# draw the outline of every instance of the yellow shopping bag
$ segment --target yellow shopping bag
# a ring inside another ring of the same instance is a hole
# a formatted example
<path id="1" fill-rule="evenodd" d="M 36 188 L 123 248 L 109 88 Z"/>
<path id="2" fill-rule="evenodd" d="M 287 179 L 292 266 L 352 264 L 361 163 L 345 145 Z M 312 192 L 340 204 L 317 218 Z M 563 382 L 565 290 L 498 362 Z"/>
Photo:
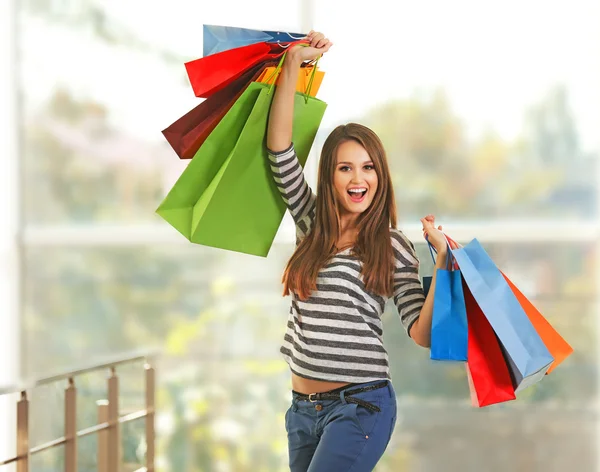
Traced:
<path id="1" fill-rule="evenodd" d="M 305 93 L 308 88 L 310 77 L 315 66 L 308 66 L 306 67 L 302 67 L 299 72 L 296 90 L 301 93 Z M 258 82 L 268 84 L 272 84 L 276 76 L 277 75 L 277 79 L 275 83 L 278 84 L 279 80 L 279 75 L 280 74 L 275 74 L 277 68 L 275 65 L 264 69 L 260 76 L 255 80 Z M 310 96 L 315 97 L 323 80 L 325 73 L 317 68 L 316 73 L 315 71 L 313 82 L 308 93 Z"/>

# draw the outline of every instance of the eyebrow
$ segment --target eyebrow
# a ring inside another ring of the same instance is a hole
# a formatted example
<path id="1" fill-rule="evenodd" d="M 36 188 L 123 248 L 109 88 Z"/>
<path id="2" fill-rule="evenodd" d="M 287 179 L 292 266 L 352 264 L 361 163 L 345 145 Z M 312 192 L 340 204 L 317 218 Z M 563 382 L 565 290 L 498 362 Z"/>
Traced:
<path id="1" fill-rule="evenodd" d="M 345 164 L 348 165 L 352 165 L 352 163 L 344 161 L 345 162 L 338 162 L 337 165 Z M 371 161 L 367 161 L 363 162 L 363 165 L 369 164 L 373 164 L 373 161 L 369 160 Z"/>

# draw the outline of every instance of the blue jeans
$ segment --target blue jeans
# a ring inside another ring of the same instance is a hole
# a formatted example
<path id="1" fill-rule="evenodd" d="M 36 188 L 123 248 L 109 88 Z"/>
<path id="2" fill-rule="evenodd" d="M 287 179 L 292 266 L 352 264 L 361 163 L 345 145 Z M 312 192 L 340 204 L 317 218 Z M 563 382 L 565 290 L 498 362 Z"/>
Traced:
<path id="1" fill-rule="evenodd" d="M 289 463 L 291 472 L 365 472 L 372 471 L 387 447 L 395 426 L 397 410 L 395 392 L 390 381 L 386 387 L 351 395 L 352 397 L 361 399 L 379 407 L 381 411 L 375 412 L 354 403 L 348 403 L 342 394 L 340 399 L 311 402 L 307 400 L 299 400 L 297 394 L 293 395 L 292 403 L 285 416 L 286 429 L 288 436 Z M 345 390 L 350 390 L 382 382 L 377 381 L 350 386 Z"/>

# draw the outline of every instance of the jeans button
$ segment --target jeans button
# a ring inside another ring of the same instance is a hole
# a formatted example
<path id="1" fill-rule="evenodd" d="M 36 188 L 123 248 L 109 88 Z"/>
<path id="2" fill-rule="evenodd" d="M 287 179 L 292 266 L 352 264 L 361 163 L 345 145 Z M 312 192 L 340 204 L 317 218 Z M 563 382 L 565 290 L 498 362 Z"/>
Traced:
<path id="1" fill-rule="evenodd" d="M 315 408 L 317 411 L 321 411 L 323 408 L 323 406 L 321 404 L 317 404 L 316 406 L 315 404 Z"/>

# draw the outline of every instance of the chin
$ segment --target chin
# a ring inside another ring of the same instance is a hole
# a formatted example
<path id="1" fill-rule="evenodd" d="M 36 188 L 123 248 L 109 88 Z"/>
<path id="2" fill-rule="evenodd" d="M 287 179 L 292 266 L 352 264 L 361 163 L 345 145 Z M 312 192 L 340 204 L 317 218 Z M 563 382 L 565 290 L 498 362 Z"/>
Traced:
<path id="1" fill-rule="evenodd" d="M 344 208 L 347 213 L 357 214 L 361 214 L 368 210 L 371 205 L 371 202 L 363 202 L 359 205 L 353 204 L 348 204 L 344 205 Z"/>

